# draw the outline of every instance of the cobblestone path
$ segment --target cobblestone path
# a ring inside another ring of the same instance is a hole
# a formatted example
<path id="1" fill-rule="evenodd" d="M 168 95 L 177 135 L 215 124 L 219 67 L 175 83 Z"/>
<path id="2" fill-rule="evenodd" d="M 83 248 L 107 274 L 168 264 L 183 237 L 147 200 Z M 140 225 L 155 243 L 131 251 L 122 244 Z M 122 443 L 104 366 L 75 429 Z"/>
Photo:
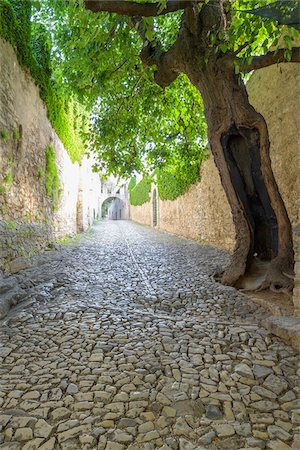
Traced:
<path id="1" fill-rule="evenodd" d="M 26 293 L 24 301 L 13 309 L 1 323 L 0 338 L 1 385 L 0 390 L 0 448 L 29 450 L 78 449 L 120 450 L 124 449 L 167 450 L 267 449 L 284 450 L 291 448 L 294 434 L 299 430 L 300 412 L 297 403 L 297 357 L 295 351 L 258 326 L 265 312 L 231 288 L 227 288 L 214 282 L 211 275 L 217 267 L 225 264 L 227 256 L 223 252 L 128 222 L 103 222 L 96 226 L 76 243 L 35 258 L 32 267 L 17 274 L 14 279 Z"/>

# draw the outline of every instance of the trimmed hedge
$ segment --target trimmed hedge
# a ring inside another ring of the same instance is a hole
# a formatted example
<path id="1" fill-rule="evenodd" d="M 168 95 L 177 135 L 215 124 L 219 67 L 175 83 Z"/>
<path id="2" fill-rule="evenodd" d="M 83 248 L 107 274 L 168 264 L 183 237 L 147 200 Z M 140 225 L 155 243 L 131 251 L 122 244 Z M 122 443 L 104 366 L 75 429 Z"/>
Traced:
<path id="1" fill-rule="evenodd" d="M 179 168 L 176 166 L 166 166 L 163 168 L 156 170 L 156 174 L 158 191 L 159 196 L 161 200 L 174 200 L 181 195 L 188 191 L 191 185 L 199 181 L 200 179 L 200 170 L 202 159 L 193 163 L 187 162 L 183 167 Z"/>
<path id="2" fill-rule="evenodd" d="M 136 178 L 135 176 L 131 178 L 128 185 L 128 191 L 130 192 L 136 185 L 137 183 Z"/>
<path id="3" fill-rule="evenodd" d="M 151 190 L 151 186 L 152 180 L 150 176 L 144 176 L 140 182 L 133 188 L 130 191 L 130 204 L 136 206 L 141 205 L 145 203 L 150 201 L 150 196 L 149 194 Z"/>

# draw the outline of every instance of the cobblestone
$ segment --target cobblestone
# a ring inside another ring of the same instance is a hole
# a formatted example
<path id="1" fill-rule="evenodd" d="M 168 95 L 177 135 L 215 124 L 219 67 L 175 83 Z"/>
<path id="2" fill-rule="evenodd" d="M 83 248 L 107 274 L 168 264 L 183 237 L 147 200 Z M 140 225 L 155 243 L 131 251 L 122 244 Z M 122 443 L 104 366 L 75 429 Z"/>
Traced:
<path id="1" fill-rule="evenodd" d="M 259 325 L 267 313 L 234 289 L 215 283 L 212 274 L 226 264 L 227 255 L 219 250 L 128 222 L 101 222 L 73 244 L 33 258 L 31 267 L 2 280 L 0 286 L 7 296 L 9 286 L 22 292 L 22 302 L 16 305 L 0 323 L 0 449 L 109 450 L 127 449 L 142 450 L 193 450 L 287 449 L 299 441 L 300 425 L 298 356 L 295 351 Z"/>

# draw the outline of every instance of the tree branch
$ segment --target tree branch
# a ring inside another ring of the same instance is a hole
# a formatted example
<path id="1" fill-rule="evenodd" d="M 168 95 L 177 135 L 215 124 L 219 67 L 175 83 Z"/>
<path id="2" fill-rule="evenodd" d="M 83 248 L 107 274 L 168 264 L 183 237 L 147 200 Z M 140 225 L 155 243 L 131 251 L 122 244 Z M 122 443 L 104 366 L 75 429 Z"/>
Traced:
<path id="1" fill-rule="evenodd" d="M 157 68 L 154 75 L 154 79 L 156 83 L 163 88 L 169 86 L 172 82 L 176 80 L 180 72 L 178 68 L 177 53 L 176 42 L 167 52 L 163 52 L 158 46 L 153 47 L 150 42 L 141 52 L 140 57 L 143 64 L 150 67 L 156 65 Z"/>
<path id="2" fill-rule="evenodd" d="M 261 56 L 257 56 L 253 57 L 251 64 L 240 64 L 239 67 L 241 72 L 245 73 L 272 65 L 274 64 L 290 62 L 296 62 L 300 63 L 300 47 L 292 48 L 291 57 L 289 61 L 286 59 L 285 54 L 286 49 L 280 49 L 277 51 L 269 52 L 266 54 Z M 237 59 L 238 62 L 242 60 Z"/>
<path id="3" fill-rule="evenodd" d="M 170 62 L 170 53 L 174 53 L 174 46 L 176 46 L 176 42 L 167 52 L 162 51 L 158 42 L 155 41 L 149 42 L 145 35 L 142 17 L 135 17 L 130 19 L 130 23 L 132 27 L 135 27 L 137 31 L 144 43 L 144 46 L 140 54 L 141 60 L 144 66 L 152 66 L 156 64 L 157 68 L 154 75 L 154 81 L 163 88 L 167 86 L 173 82 L 178 76 L 178 72 L 174 71 L 173 65 L 175 61 L 172 57 Z M 172 60 L 172 65 L 170 63 Z"/>
<path id="4" fill-rule="evenodd" d="M 251 44 L 251 42 L 249 41 L 245 42 L 243 45 L 239 46 L 239 47 L 235 52 L 234 50 L 234 55 L 236 56 L 243 50 Z"/>
<path id="5" fill-rule="evenodd" d="M 168 0 L 165 8 L 161 11 L 161 6 L 159 2 L 153 3 L 136 3 L 135 1 L 113 0 L 84 0 L 85 7 L 94 12 L 104 12 L 115 13 L 132 17 L 138 16 L 147 17 L 153 17 L 177 11 L 182 9 L 186 9 L 196 3 L 200 3 L 205 0 Z"/>

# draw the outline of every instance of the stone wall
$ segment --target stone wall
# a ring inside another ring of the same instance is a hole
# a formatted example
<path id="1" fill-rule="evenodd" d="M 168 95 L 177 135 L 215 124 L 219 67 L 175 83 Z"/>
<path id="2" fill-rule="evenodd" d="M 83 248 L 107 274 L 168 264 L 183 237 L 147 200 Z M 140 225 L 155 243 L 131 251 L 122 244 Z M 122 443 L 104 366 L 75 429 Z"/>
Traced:
<path id="1" fill-rule="evenodd" d="M 300 317 L 300 225 L 298 225 L 294 230 L 294 238 L 295 260 L 295 284 L 293 294 L 293 300 L 295 311 L 295 316 Z"/>
<path id="2" fill-rule="evenodd" d="M 299 110 L 300 88 L 300 75 L 299 64 L 281 64 L 256 71 L 248 82 L 247 87 L 250 101 L 259 112 L 266 118 L 268 126 L 271 148 L 271 158 L 273 171 L 288 212 L 293 227 L 300 223 L 299 212 L 300 200 L 299 196 L 300 188 L 300 153 L 299 149 L 300 141 L 300 117 Z"/>
<path id="3" fill-rule="evenodd" d="M 299 223 L 300 160 L 299 143 L 300 117 L 298 113 L 298 106 L 300 95 L 300 72 L 297 64 L 281 64 L 257 71 L 248 82 L 247 87 L 250 101 L 258 111 L 262 113 L 267 121 L 270 135 L 272 167 L 290 218 L 293 228 Z M 201 181 L 191 187 L 187 193 L 173 201 L 158 201 L 158 228 L 193 239 L 204 241 L 223 248 L 232 249 L 234 244 L 234 232 L 229 206 L 220 182 L 219 175 L 211 158 L 203 164 L 201 172 Z M 131 206 L 131 216 L 133 220 L 152 226 L 152 207 L 151 202 L 137 207 Z"/>
<path id="4" fill-rule="evenodd" d="M 39 95 L 39 90 L 26 70 L 21 68 L 11 45 L 0 39 L 0 219 L 1 223 L 0 244 L 0 270 L 13 258 L 30 254 L 47 246 L 49 241 L 62 238 L 68 234 L 73 234 L 88 227 L 98 213 L 99 204 L 97 195 L 100 191 L 100 178 L 90 170 L 92 162 L 84 158 L 81 166 L 77 163 L 73 164 L 67 152 L 52 127 L 47 117 L 47 111 Z M 51 197 L 47 195 L 45 184 L 46 157 L 45 151 L 50 144 L 55 149 L 56 159 L 62 194 L 55 209 Z"/>
<path id="5" fill-rule="evenodd" d="M 174 201 L 163 201 L 158 198 L 158 229 L 220 247 L 230 250 L 234 245 L 234 232 L 229 205 L 219 179 L 219 175 L 211 157 L 202 165 L 201 174 L 201 182 L 192 185 L 187 193 L 179 197 Z M 140 206 L 131 206 L 131 219 L 137 222 L 152 226 L 153 222 L 153 188 L 151 194 L 151 201 Z"/>
<path id="6" fill-rule="evenodd" d="M 142 205 L 138 206 L 135 206 L 131 205 L 130 208 L 130 218 L 134 221 L 141 224 L 149 226 L 152 226 L 153 221 L 152 220 L 152 206 L 151 202 L 147 202 Z"/>
<path id="7" fill-rule="evenodd" d="M 18 267 L 26 268 L 26 263 L 23 259 L 23 257 L 30 257 L 43 250 L 45 246 L 45 242 L 49 243 L 52 239 L 52 235 L 48 225 L 42 224 L 19 223 L 7 221 L 0 221 L 0 255 L 1 269 L 5 268 L 10 272 L 14 272 L 14 268 Z"/>
<path id="8" fill-rule="evenodd" d="M 194 239 L 230 250 L 234 245 L 234 232 L 230 209 L 223 189 L 220 182 L 218 172 L 211 156 L 202 166 L 200 183 L 192 186 L 188 193 L 178 198 L 176 202 L 176 216 L 181 218 L 180 220 L 172 223 L 172 212 L 173 206 L 171 201 L 163 202 L 159 201 L 159 209 L 158 220 L 159 226 L 178 234 L 183 230 L 182 234 L 186 237 Z"/>
<path id="9" fill-rule="evenodd" d="M 293 294 L 293 299 L 296 316 L 300 317 L 300 198 L 299 194 L 300 190 L 300 119 L 299 110 L 300 88 L 300 72 L 298 64 L 280 64 L 276 66 L 272 66 L 255 72 L 247 85 L 250 101 L 267 120 L 270 138 L 272 167 L 293 228 L 295 259 L 295 286 Z"/>

